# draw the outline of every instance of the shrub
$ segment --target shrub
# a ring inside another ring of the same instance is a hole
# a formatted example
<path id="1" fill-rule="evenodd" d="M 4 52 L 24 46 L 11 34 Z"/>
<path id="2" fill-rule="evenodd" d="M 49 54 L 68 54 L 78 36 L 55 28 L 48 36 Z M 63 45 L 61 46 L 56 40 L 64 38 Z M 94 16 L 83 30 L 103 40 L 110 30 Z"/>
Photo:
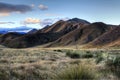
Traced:
<path id="1" fill-rule="evenodd" d="M 87 52 L 81 57 L 86 58 L 93 58 L 94 56 L 94 54 L 90 52 L 89 53 Z"/>
<path id="2" fill-rule="evenodd" d="M 96 62 L 97 64 L 101 62 L 102 61 L 106 61 L 108 56 L 108 54 L 106 53 L 100 53 L 96 54 L 95 58 L 96 56 Z"/>
<path id="3" fill-rule="evenodd" d="M 112 71 L 116 76 L 120 77 L 120 56 L 114 56 L 116 57 L 108 58 L 106 62 L 106 67 Z"/>
<path id="4" fill-rule="evenodd" d="M 61 71 L 57 74 L 56 75 L 54 78 L 54 80 L 79 80 L 92 79 L 90 80 L 96 79 L 96 75 L 93 70 L 92 71 L 90 67 L 88 67 L 81 65 L 75 65 L 77 66 L 72 66 L 65 69 Z"/>
<path id="5" fill-rule="evenodd" d="M 64 52 L 62 50 L 58 49 L 59 50 L 55 50 L 53 51 L 60 52 Z"/>
<path id="6" fill-rule="evenodd" d="M 93 58 L 94 56 L 95 55 L 90 52 L 89 53 L 84 51 L 85 52 L 81 51 L 82 52 L 78 51 L 70 51 L 70 50 L 66 52 L 66 56 L 69 56 L 71 58 Z"/>
<path id="7" fill-rule="evenodd" d="M 66 53 L 66 56 L 69 56 L 71 58 L 80 58 L 80 53 L 79 53 L 76 51 L 72 51 L 68 50 Z"/>
<path id="8" fill-rule="evenodd" d="M 103 58 L 102 54 L 98 54 L 96 57 L 96 62 L 97 64 L 101 62 L 104 58 Z"/>
<path id="9" fill-rule="evenodd" d="M 106 62 L 107 67 L 108 66 L 112 66 L 116 68 L 116 67 L 120 67 L 120 56 L 116 56 L 112 58 L 109 58 Z"/>

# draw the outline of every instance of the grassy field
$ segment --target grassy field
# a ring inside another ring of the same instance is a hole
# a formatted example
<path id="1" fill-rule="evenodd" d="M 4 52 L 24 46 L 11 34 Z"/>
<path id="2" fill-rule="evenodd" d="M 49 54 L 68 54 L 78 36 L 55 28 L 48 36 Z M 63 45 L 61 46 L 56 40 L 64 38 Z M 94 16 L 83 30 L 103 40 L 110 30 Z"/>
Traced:
<path id="1" fill-rule="evenodd" d="M 35 47 L 37 48 L 18 49 L 14 49 L 6 48 L 2 46 L 0 46 L 0 80 L 47 80 L 53 79 L 56 80 L 60 80 L 64 78 L 67 78 L 63 80 L 67 80 L 77 78 L 74 76 L 78 76 L 78 80 L 81 79 L 87 79 L 91 78 L 92 79 L 96 79 L 100 80 L 107 79 L 111 80 L 120 79 L 120 74 L 119 76 L 120 70 L 119 71 L 120 65 L 120 50 L 118 49 L 108 50 L 110 49 L 103 49 L 97 50 L 99 49 L 79 50 L 75 50 L 59 48 L 43 48 Z M 85 68 L 81 68 L 85 66 L 88 69 L 91 69 L 87 71 L 86 68 Z M 63 74 L 65 75 L 61 75 L 61 73 Z M 114 60 L 114 61 L 111 60 L 115 59 Z M 77 72 L 78 70 L 79 72 L 79 73 Z M 70 75 L 72 76 L 70 77 L 69 75 Z M 85 74 L 85 77 L 82 77 L 84 76 Z M 115 62 L 116 60 L 116 64 Z M 72 73 L 70 74 L 68 73 Z M 81 76 L 82 74 L 83 76 Z M 89 73 L 91 74 L 88 74 Z"/>

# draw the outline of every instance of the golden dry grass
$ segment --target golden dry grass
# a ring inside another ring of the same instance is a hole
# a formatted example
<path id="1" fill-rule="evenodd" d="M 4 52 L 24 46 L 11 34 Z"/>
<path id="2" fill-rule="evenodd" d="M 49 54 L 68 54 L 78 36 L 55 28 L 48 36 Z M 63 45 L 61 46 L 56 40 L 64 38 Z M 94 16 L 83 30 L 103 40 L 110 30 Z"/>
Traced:
<path id="1" fill-rule="evenodd" d="M 83 64 L 83 65 L 87 65 L 92 68 L 95 69 L 99 70 L 99 68 L 104 68 L 104 65 L 102 64 L 96 64 L 94 58 L 75 59 L 71 59 L 71 58 L 66 56 L 66 50 L 84 51 L 88 51 L 93 52 L 97 51 L 98 52 L 105 51 L 103 52 L 109 51 L 107 52 L 115 51 L 119 52 L 119 50 L 111 50 L 99 49 L 101 50 L 95 49 L 79 49 L 65 48 L 59 47 L 61 48 L 40 48 L 39 46 L 37 47 L 22 49 L 17 49 L 5 48 L 4 46 L 0 46 L 0 78 L 1 78 L 0 80 L 10 80 L 8 79 L 15 80 L 38 80 L 53 79 L 53 75 L 66 68 L 69 66 Z M 103 79 L 110 79 L 114 79 L 114 77 L 112 78 L 108 78 L 110 76 L 105 77 L 105 75 Z"/>

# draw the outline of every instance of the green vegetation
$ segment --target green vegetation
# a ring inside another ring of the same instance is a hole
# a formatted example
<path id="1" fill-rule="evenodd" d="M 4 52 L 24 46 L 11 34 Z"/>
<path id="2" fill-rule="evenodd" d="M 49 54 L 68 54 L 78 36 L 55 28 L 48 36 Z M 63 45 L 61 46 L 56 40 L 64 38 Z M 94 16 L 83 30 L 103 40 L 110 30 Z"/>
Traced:
<path id="1" fill-rule="evenodd" d="M 113 75 L 114 74 L 119 77 L 120 77 L 120 56 L 114 56 L 116 57 L 109 58 L 107 59 L 106 64 L 106 68 L 110 69 L 111 71 L 112 73 L 113 71 Z"/>
<path id="2" fill-rule="evenodd" d="M 108 54 L 106 53 L 97 53 L 96 56 L 96 62 L 97 64 L 100 63 L 100 62 L 105 60 L 106 58 L 107 60 Z"/>
<path id="3" fill-rule="evenodd" d="M 91 52 L 87 51 L 75 51 L 69 50 L 67 51 L 66 52 L 66 56 L 69 56 L 71 58 L 93 58 L 94 56 L 95 55 Z"/>

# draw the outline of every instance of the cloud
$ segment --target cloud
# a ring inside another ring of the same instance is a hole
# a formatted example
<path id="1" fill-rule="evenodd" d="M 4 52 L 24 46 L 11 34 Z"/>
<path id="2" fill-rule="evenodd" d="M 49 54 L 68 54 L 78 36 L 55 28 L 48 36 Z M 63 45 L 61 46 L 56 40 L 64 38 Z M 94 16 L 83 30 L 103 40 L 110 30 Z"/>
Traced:
<path id="1" fill-rule="evenodd" d="M 20 23 L 25 24 L 39 24 L 40 23 L 40 19 L 32 18 L 26 18 L 25 20 Z"/>
<path id="2" fill-rule="evenodd" d="M 35 4 L 31 4 L 31 7 L 34 8 L 35 6 Z"/>
<path id="3" fill-rule="evenodd" d="M 42 27 L 49 25 L 51 25 L 60 20 L 64 20 L 65 21 L 69 19 L 70 18 L 64 17 L 66 18 L 54 18 L 50 19 L 50 18 L 45 19 L 41 20 L 43 19 L 31 18 L 27 18 L 23 21 L 20 23 L 26 25 L 27 24 L 31 25 L 32 24 L 38 24 Z"/>
<path id="4" fill-rule="evenodd" d="M 49 13 L 45 14 L 45 16 L 60 16 L 60 14 L 54 14 Z"/>
<path id="5" fill-rule="evenodd" d="M 11 4 L 3 3 L 0 2 L 0 13 L 10 13 L 15 12 L 24 13 L 30 11 L 32 11 L 32 7 L 27 5 L 15 5 Z"/>
<path id="6" fill-rule="evenodd" d="M 41 26 L 52 25 L 54 21 L 53 19 L 45 19 L 41 21 L 40 24 Z"/>
<path id="7" fill-rule="evenodd" d="M 13 22 L 0 22 L 0 24 L 16 24 Z"/>
<path id="8" fill-rule="evenodd" d="M 48 8 L 49 7 L 42 4 L 41 4 L 37 7 L 42 10 L 47 10 Z"/>
<path id="9" fill-rule="evenodd" d="M 7 13 L 0 13 L 0 17 L 9 16 L 11 14 Z"/>
<path id="10" fill-rule="evenodd" d="M 43 27 L 47 25 L 51 25 L 60 20 L 64 20 L 65 21 L 69 19 L 70 18 L 67 17 L 63 18 L 57 18 L 49 19 L 45 19 L 40 22 L 40 25 Z"/>

